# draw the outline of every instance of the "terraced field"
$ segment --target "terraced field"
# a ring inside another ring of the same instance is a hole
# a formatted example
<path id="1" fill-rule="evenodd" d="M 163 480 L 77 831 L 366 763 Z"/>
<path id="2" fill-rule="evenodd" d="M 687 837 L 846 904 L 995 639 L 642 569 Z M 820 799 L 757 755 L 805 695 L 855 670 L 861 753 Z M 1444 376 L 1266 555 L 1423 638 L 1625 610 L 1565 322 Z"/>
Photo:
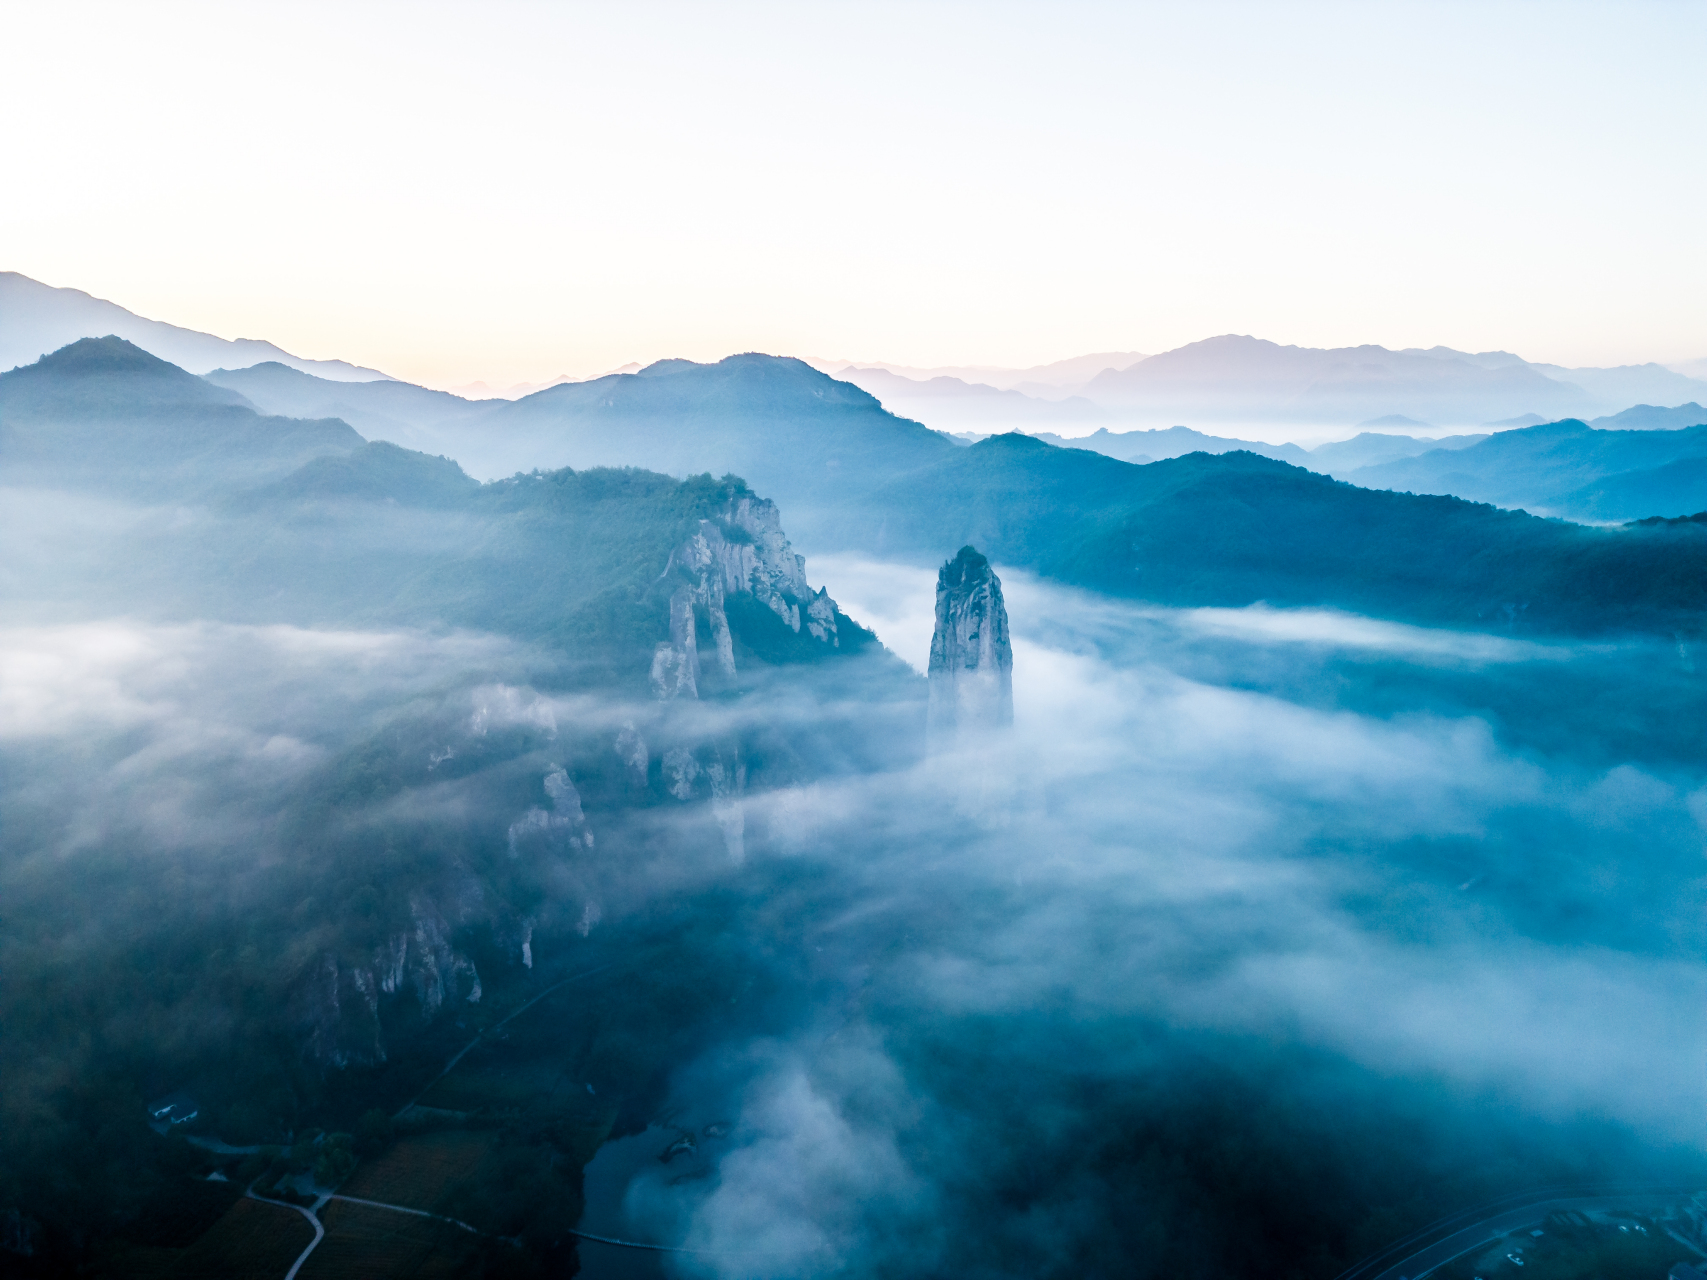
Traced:
<path id="1" fill-rule="evenodd" d="M 254 1277 L 259 1280 L 283 1276 L 314 1237 L 313 1229 L 300 1213 L 245 1197 L 237 1201 L 212 1227 L 184 1252 L 170 1273 L 174 1280 L 229 1280 L 233 1276 Z"/>
<path id="2" fill-rule="evenodd" d="M 475 1177 L 482 1160 L 493 1146 L 494 1134 L 484 1131 L 451 1130 L 402 1138 L 380 1157 L 363 1162 L 339 1191 L 345 1195 L 437 1213 L 445 1200 Z"/>

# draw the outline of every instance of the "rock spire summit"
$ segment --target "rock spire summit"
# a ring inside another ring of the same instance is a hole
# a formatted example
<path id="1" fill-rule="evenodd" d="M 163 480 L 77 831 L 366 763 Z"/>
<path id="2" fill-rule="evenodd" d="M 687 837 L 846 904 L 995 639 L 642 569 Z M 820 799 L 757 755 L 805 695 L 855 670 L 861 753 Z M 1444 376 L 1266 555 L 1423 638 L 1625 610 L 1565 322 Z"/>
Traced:
<path id="1" fill-rule="evenodd" d="M 929 668 L 928 735 L 933 748 L 965 743 L 1012 724 L 1012 651 L 1000 581 L 984 555 L 967 545 L 939 571 Z"/>

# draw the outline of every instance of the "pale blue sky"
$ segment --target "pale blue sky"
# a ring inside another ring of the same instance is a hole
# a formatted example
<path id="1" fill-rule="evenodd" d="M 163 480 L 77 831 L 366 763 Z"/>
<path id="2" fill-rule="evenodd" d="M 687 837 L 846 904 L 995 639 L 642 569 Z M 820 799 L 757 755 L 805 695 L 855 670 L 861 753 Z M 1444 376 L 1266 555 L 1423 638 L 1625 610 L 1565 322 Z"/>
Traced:
<path id="1" fill-rule="evenodd" d="M 0 267 L 87 290 L 157 318 L 440 383 L 537 379 L 670 355 L 710 358 L 743 349 L 912 363 L 1036 363 L 1094 350 L 1160 350 L 1216 333 L 1242 332 L 1305 345 L 1451 345 L 1573 364 L 1707 357 L 1707 90 L 1707 4 L 887 5 L 851 5 L 3 5 L 10 56 L 0 87 L 7 181 L 0 205 Z"/>

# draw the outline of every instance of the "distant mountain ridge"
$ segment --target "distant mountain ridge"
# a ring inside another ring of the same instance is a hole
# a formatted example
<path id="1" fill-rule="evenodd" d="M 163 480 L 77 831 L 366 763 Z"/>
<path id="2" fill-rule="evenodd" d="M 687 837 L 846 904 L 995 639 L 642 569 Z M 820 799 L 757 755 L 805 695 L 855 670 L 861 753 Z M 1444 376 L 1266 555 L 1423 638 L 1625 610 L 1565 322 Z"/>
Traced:
<path id="1" fill-rule="evenodd" d="M 824 372 L 834 374 L 849 368 L 876 369 L 915 382 L 948 377 L 1001 390 L 1015 390 L 1040 398 L 1061 398 L 1070 395 L 1104 370 L 1125 368 L 1148 357 L 1143 352 L 1129 351 L 1088 354 L 1028 367 L 977 365 L 925 367 L 872 360 L 861 361 L 809 359 L 808 363 Z"/>
<path id="2" fill-rule="evenodd" d="M 206 382 L 240 393 L 270 413 L 303 418 L 337 417 L 349 423 L 369 439 L 378 439 L 433 453 L 454 450 L 459 440 L 456 426 L 474 422 L 490 410 L 492 402 L 467 400 L 452 394 L 398 381 L 346 382 L 328 381 L 275 360 L 240 369 L 215 369 L 204 375 Z"/>
<path id="3" fill-rule="evenodd" d="M 27 364 L 78 339 L 115 335 L 154 355 L 192 373 L 201 374 L 218 367 L 245 366 L 272 360 L 328 380 L 357 382 L 387 379 L 388 375 L 341 361 L 303 359 L 268 342 L 254 339 L 226 339 L 139 316 L 118 305 L 75 289 L 51 287 L 15 272 L 0 272 L 0 371 Z"/>
<path id="4" fill-rule="evenodd" d="M 991 433 L 1014 428 L 1070 436 L 1091 427 L 1143 429 L 1190 425 L 1334 427 L 1407 424 L 1395 420 L 1471 426 L 1597 418 L 1641 404 L 1707 403 L 1700 362 L 1574 368 L 1528 361 L 1509 351 L 1462 352 L 1445 346 L 1391 350 L 1375 345 L 1330 349 L 1287 346 L 1248 336 L 1222 335 L 1153 355 L 1132 351 L 1094 353 L 1024 368 L 978 365 L 928 368 L 884 362 L 808 361 L 820 371 L 865 387 L 898 415 L 947 432 Z M 270 362 L 330 381 L 355 385 L 389 380 L 386 374 L 340 361 L 304 359 L 261 340 L 229 340 L 144 318 L 77 290 L 47 286 L 14 272 L 0 273 L 0 368 L 25 364 L 78 338 L 115 334 L 191 372 L 228 374 Z M 418 400 L 407 415 L 363 400 L 340 405 L 371 425 L 423 448 L 436 447 L 428 420 L 453 414 Z M 484 404 L 567 383 L 561 377 L 550 384 L 519 384 L 500 391 L 478 383 L 464 388 Z"/>
<path id="5" fill-rule="evenodd" d="M 1053 384 L 1026 381 L 1015 370 L 930 370 L 883 364 L 826 369 L 866 387 L 894 410 L 945 430 L 999 431 L 1006 428 L 1070 430 L 1082 422 L 1149 424 L 1174 419 L 1201 423 L 1389 426 L 1415 428 L 1433 423 L 1510 426 L 1581 417 L 1646 401 L 1668 404 L 1693 398 L 1707 399 L 1707 383 L 1657 364 L 1577 369 L 1532 362 L 1506 351 L 1463 352 L 1442 346 L 1393 350 L 1371 345 L 1336 350 L 1286 346 L 1247 336 L 1224 335 L 1116 366 L 1112 355 L 1059 362 L 1080 372 L 1104 365 L 1084 382 Z"/>
<path id="6" fill-rule="evenodd" d="M 1223 335 L 1154 356 L 1123 371 L 1108 371 L 1095 378 L 1083 391 L 1088 399 L 1142 416 L 1174 421 L 1352 423 L 1396 413 L 1434 423 L 1482 422 L 1494 416 L 1535 410 L 1562 417 L 1595 407 L 1583 390 L 1554 380 L 1520 363 L 1489 367 L 1472 359 L 1388 350 L 1375 345 L 1328 350 L 1287 346 L 1248 336 Z"/>
<path id="7" fill-rule="evenodd" d="M 1009 427 L 1078 425 L 1109 422 L 1111 412 L 1078 395 L 1045 400 L 1016 389 L 1005 389 L 941 374 L 922 381 L 911 380 L 886 369 L 850 367 L 834 372 L 834 378 L 857 385 L 879 399 L 888 410 L 902 416 L 929 421 L 938 430 L 972 429 L 989 431 Z"/>

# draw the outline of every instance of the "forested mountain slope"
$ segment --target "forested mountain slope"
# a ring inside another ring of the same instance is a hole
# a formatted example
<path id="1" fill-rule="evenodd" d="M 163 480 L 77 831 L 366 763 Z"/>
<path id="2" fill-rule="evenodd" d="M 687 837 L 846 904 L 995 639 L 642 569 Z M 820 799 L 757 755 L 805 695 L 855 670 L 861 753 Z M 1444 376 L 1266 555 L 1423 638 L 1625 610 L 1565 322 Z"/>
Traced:
<path id="1" fill-rule="evenodd" d="M 220 385 L 236 388 L 273 412 L 321 413 L 347 407 L 350 419 L 370 437 L 447 454 L 478 478 L 491 479 L 539 469 L 637 466 L 678 476 L 736 474 L 781 505 L 797 540 L 823 546 L 831 528 L 821 523 L 830 509 L 845 509 L 873 486 L 945 456 L 957 446 L 934 431 L 886 412 L 873 396 L 795 359 L 741 354 L 707 366 L 684 360 L 664 360 L 638 372 L 555 386 L 519 400 L 472 402 L 402 384 L 345 385 L 320 382 L 268 367 L 211 375 Z"/>
<path id="2" fill-rule="evenodd" d="M 1137 467 L 1082 451 L 1053 449 L 1021 435 L 996 436 L 885 487 L 873 496 L 873 530 L 861 548 L 877 554 L 927 555 L 932 547 L 973 543 L 998 562 L 1022 566 L 1063 581 L 1170 605 L 1316 605 L 1443 625 L 1548 631 L 1699 630 L 1707 600 L 1707 539 L 1696 526 L 1593 529 L 1452 498 L 1364 489 L 1248 453 L 1198 454 Z"/>
<path id="3" fill-rule="evenodd" d="M 1344 478 L 1364 487 L 1423 493 L 1438 493 L 1571 519 L 1630 520 L 1655 515 L 1680 515 L 1707 508 L 1707 488 L 1694 487 L 1681 478 L 1688 470 L 1643 478 L 1643 474 L 1683 460 L 1707 457 L 1707 424 L 1677 429 L 1599 430 L 1576 419 L 1498 433 L 1465 449 L 1441 450 L 1344 473 Z"/>
<path id="4" fill-rule="evenodd" d="M 82 339 L 28 365 L 0 375 L 0 462 L 6 482 L 88 484 L 157 501 L 282 475 L 314 457 L 348 453 L 364 444 L 361 436 L 344 422 L 263 416 L 242 394 L 212 385 L 116 337 Z"/>

